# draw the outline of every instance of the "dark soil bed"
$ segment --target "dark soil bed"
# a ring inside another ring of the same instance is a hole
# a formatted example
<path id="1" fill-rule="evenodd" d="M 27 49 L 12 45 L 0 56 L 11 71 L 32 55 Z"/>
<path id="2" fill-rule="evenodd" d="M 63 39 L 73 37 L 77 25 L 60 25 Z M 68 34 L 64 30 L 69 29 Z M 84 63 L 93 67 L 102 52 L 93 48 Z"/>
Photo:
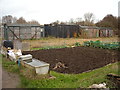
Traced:
<path id="1" fill-rule="evenodd" d="M 119 57 L 120 52 L 112 50 L 103 49 L 87 47 L 76 47 L 72 48 L 68 48 L 56 49 L 45 50 L 29 51 L 24 51 L 23 54 L 32 54 L 34 58 L 38 59 L 45 62 L 50 63 L 50 70 L 52 70 L 63 73 L 80 73 L 91 70 L 102 67 L 110 63 L 113 63 L 119 60 L 119 59 L 118 55 Z"/>

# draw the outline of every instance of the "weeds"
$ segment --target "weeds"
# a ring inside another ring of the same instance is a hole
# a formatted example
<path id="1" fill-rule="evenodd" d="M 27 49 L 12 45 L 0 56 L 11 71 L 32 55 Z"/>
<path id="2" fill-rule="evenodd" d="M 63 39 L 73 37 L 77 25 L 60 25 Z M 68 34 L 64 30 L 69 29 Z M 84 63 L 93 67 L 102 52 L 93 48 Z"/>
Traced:
<path id="1" fill-rule="evenodd" d="M 82 45 L 78 42 L 76 42 L 75 45 L 77 47 Z"/>
<path id="2" fill-rule="evenodd" d="M 75 38 L 61 38 L 49 37 L 45 37 L 47 38 L 42 38 L 35 40 L 23 40 L 23 42 L 28 42 L 30 44 L 31 48 L 36 48 L 34 47 L 39 48 L 40 47 L 41 48 L 45 46 L 58 46 L 67 45 L 65 46 L 69 45 L 73 45 L 77 42 L 78 42 L 82 45 L 84 42 L 85 41 L 92 41 L 90 40 L 94 41 L 99 40 L 103 42 L 109 43 L 114 42 L 118 42 L 119 40 L 119 38 L 117 37 L 101 38 L 93 38 L 89 39 Z"/>
<path id="3" fill-rule="evenodd" d="M 2 62 L 2 66 L 6 69 L 11 72 L 18 73 L 19 73 L 19 69 L 18 65 L 14 62 L 9 60 L 4 57 L 1 59 L 3 59 Z"/>

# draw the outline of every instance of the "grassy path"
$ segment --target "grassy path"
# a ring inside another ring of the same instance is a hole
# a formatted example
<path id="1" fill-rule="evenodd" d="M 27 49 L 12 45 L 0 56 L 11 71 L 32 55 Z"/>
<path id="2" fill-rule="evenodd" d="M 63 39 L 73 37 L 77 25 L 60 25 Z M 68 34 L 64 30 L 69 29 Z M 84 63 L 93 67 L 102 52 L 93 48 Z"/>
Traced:
<path id="1" fill-rule="evenodd" d="M 1 80 L 0 84 L 1 86 L 0 87 L 5 88 L 14 88 L 18 87 L 18 86 L 20 82 L 19 76 L 17 74 L 9 72 L 3 68 L 2 67 L 2 62 L 1 64 L 2 60 L 0 60 L 0 75 L 1 73 L 0 78 L 0 82 Z M 0 54 L 0 59 L 2 59 L 2 57 Z"/>
<path id="2" fill-rule="evenodd" d="M 17 74 L 11 73 L 3 69 L 2 70 L 2 88 L 17 88 L 20 82 L 19 76 Z"/>

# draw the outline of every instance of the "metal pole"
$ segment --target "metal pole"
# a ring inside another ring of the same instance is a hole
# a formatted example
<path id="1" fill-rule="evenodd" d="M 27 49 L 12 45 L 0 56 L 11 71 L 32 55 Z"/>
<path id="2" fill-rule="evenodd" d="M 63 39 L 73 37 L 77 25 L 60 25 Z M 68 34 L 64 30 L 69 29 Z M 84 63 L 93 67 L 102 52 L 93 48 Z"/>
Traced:
<path id="1" fill-rule="evenodd" d="M 4 24 L 4 36 L 5 40 L 8 40 L 8 28 L 6 24 Z"/>

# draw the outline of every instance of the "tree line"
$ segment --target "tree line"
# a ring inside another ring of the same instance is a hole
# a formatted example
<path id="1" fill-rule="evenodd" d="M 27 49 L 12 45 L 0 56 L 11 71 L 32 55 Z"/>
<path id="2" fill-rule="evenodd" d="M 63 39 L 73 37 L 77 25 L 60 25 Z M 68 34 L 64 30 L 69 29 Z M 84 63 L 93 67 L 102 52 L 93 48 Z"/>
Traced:
<path id="1" fill-rule="evenodd" d="M 109 27 L 113 29 L 118 29 L 118 24 L 120 28 L 120 22 L 117 21 L 120 21 L 120 17 L 112 16 L 114 15 L 110 14 L 106 15 L 103 19 L 95 23 L 94 24 L 95 18 L 95 17 L 93 13 L 85 13 L 84 16 L 84 20 L 81 19 L 83 18 L 78 18 L 74 19 L 72 18 L 67 22 L 61 22 L 57 20 L 57 21 L 51 23 L 54 24 L 67 24 L 65 23 L 71 24 L 75 24 L 85 26 L 92 26 L 105 27 Z"/>
<path id="2" fill-rule="evenodd" d="M 49 24 L 75 24 L 85 26 L 92 26 L 105 27 L 109 27 L 113 29 L 114 29 L 118 30 L 116 29 L 120 28 L 120 17 L 116 17 L 111 14 L 106 15 L 103 19 L 95 23 L 94 24 L 95 16 L 93 13 L 85 13 L 84 16 L 84 20 L 81 19 L 83 18 L 79 18 L 73 19 L 72 17 L 69 21 L 65 22 L 64 22 L 57 20 Z M 40 23 L 38 21 L 34 20 L 30 21 L 26 21 L 23 17 L 21 17 L 17 19 L 17 18 L 10 15 L 6 16 L 3 16 L 2 19 L 2 23 L 11 23 L 26 24 L 24 23 L 33 24 L 39 24 L 40 26 Z"/>
<path id="3" fill-rule="evenodd" d="M 85 26 L 91 26 L 104 27 L 113 29 L 115 34 L 118 35 L 120 35 L 120 17 L 112 16 L 114 15 L 110 14 L 106 15 L 103 19 L 95 23 L 94 24 L 95 17 L 93 13 L 85 13 L 84 16 L 84 20 L 81 19 L 83 18 L 77 18 L 75 19 L 71 18 L 69 22 L 62 22 L 58 21 L 58 20 L 52 23 L 53 24 L 67 24 L 65 23 L 71 24 L 75 24 Z"/>
<path id="4" fill-rule="evenodd" d="M 10 15 L 6 16 L 4 16 L 3 15 L 2 20 L 3 25 L 4 23 L 11 24 L 36 24 L 40 25 L 40 23 L 39 22 L 35 20 L 27 21 L 22 17 L 21 17 L 17 19 L 17 17 L 14 17 Z"/>
<path id="5" fill-rule="evenodd" d="M 68 21 L 65 22 L 57 20 L 53 22 L 49 23 L 52 24 L 72 24 L 86 26 L 93 26 L 102 27 L 106 27 L 110 28 L 114 30 L 115 34 L 120 35 L 120 17 L 112 16 L 114 15 L 110 14 L 106 15 L 103 19 L 95 23 L 94 24 L 95 19 L 95 15 L 92 13 L 85 13 L 83 19 L 82 18 L 78 18 L 74 19 L 72 18 Z M 23 17 L 21 17 L 17 19 L 17 17 L 14 17 L 10 15 L 6 15 L 8 16 L 3 16 L 2 19 L 2 24 L 6 23 L 11 24 L 11 23 L 18 24 L 36 24 L 40 25 L 40 23 L 38 21 L 34 20 L 30 21 L 26 21 Z"/>

